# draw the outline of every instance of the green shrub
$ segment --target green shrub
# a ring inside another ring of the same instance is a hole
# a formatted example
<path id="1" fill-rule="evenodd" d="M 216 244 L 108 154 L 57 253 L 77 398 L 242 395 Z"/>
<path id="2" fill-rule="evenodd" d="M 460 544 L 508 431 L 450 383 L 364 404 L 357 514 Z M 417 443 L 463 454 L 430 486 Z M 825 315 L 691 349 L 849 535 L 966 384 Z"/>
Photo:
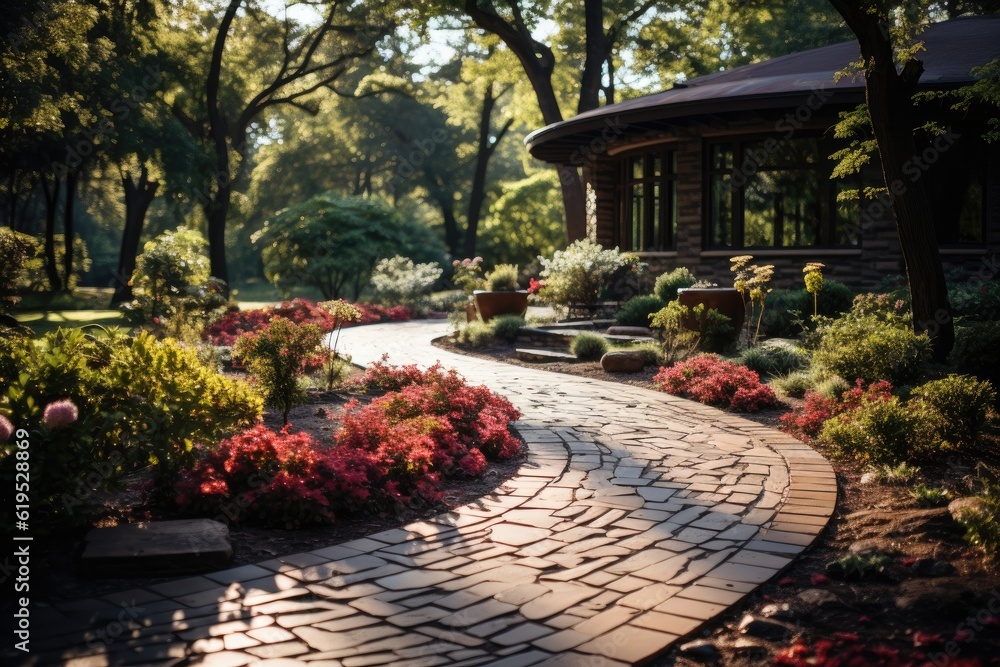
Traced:
<path id="1" fill-rule="evenodd" d="M 786 395 L 793 398 L 803 398 L 806 392 L 813 388 L 815 384 L 815 379 L 813 375 L 807 371 L 796 371 L 773 379 L 771 384 L 779 389 Z"/>
<path id="2" fill-rule="evenodd" d="M 1000 385 L 1000 321 L 990 321 L 988 322 L 962 322 L 956 326 L 954 346 L 949 356 L 949 362 L 962 372 L 974 374 L 983 379 L 991 381 L 995 387 Z"/>
<path id="3" fill-rule="evenodd" d="M 605 249 L 587 238 L 570 244 L 565 250 L 556 251 L 551 259 L 541 258 L 542 269 L 540 275 L 545 281 L 539 295 L 544 302 L 563 307 L 579 304 L 588 305 L 597 304 L 615 275 L 638 265 L 638 258 L 633 254 L 619 252 L 617 248 Z"/>
<path id="4" fill-rule="evenodd" d="M 457 341 L 459 345 L 475 348 L 481 348 L 490 345 L 494 340 L 494 331 L 491 326 L 478 320 L 477 320 L 460 327 L 457 333 Z"/>
<path id="5" fill-rule="evenodd" d="M 661 346 L 654 342 L 646 342 L 628 346 L 625 349 L 642 354 L 644 367 L 653 366 L 662 366 L 665 362 L 663 352 Z"/>
<path id="6" fill-rule="evenodd" d="M 895 396 L 887 401 L 867 402 L 826 422 L 819 435 L 820 440 L 834 447 L 838 455 L 878 464 L 882 463 L 894 465 L 907 460 L 925 458 L 939 450 L 941 442 L 937 435 L 937 419 L 925 411 L 905 405 Z"/>
<path id="7" fill-rule="evenodd" d="M 666 363 L 673 363 L 692 355 L 696 350 L 705 352 L 718 353 L 724 352 L 733 345 L 735 332 L 730 318 L 720 313 L 715 309 L 709 309 L 706 313 L 704 304 L 700 304 L 691 309 L 682 305 L 675 299 L 664 308 L 652 315 L 650 325 L 653 329 L 662 329 L 663 352 Z M 689 316 L 702 322 L 702 331 L 693 331 L 683 326 Z"/>
<path id="8" fill-rule="evenodd" d="M 507 342 L 515 342 L 521 329 L 525 326 L 525 319 L 519 316 L 509 314 L 496 317 L 489 324 L 495 337 Z"/>
<path id="9" fill-rule="evenodd" d="M 35 248 L 32 237 L 9 229 L 4 227 L 0 227 L 0 257 L 4 258 L 0 266 L 0 315 L 4 314 L 18 301 L 17 292 L 20 280 L 25 267 L 35 254 Z"/>
<path id="10" fill-rule="evenodd" d="M 470 302 L 468 297 L 462 290 L 449 290 L 432 294 L 428 298 L 428 305 L 431 310 L 447 313 L 454 311 L 460 311 L 464 314 L 466 311 L 466 305 Z"/>
<path id="11" fill-rule="evenodd" d="M 867 382 L 886 380 L 897 386 L 909 383 L 918 378 L 924 361 L 929 357 L 931 339 L 925 334 L 916 335 L 909 327 L 885 322 L 873 315 L 843 317 L 823 326 L 819 332 L 820 341 L 812 359 L 817 367 L 851 382 L 859 378 Z"/>
<path id="12" fill-rule="evenodd" d="M 910 494 L 919 506 L 927 508 L 940 507 L 949 503 L 949 494 L 946 489 L 929 487 L 921 482 L 911 489 Z"/>
<path id="13" fill-rule="evenodd" d="M 666 305 L 658 296 L 647 296 L 639 295 L 631 298 L 623 304 L 615 316 L 615 320 L 618 325 L 623 326 L 650 327 L 650 317 Z"/>
<path id="14" fill-rule="evenodd" d="M 973 377 L 958 375 L 950 375 L 946 378 L 928 382 L 918 387 L 912 392 L 911 396 L 925 403 L 940 416 L 939 431 L 942 439 L 953 445 L 968 444 L 974 441 L 987 421 L 989 412 L 996 399 L 996 393 L 989 381 L 980 381 Z"/>
<path id="15" fill-rule="evenodd" d="M 209 264 L 206 254 L 207 242 L 199 232 L 180 227 L 176 230 L 166 232 L 145 244 L 143 253 L 137 258 L 132 280 L 134 300 L 121 305 L 126 318 L 134 324 L 148 324 L 154 331 L 181 339 L 185 329 L 204 327 L 213 313 L 225 305 L 224 284 L 210 277 Z"/>
<path id="16" fill-rule="evenodd" d="M 81 236 L 75 236 L 73 242 L 73 273 L 66 284 L 67 277 L 63 273 L 65 262 L 65 236 L 61 232 L 53 236 L 55 262 L 60 278 L 63 282 L 63 289 L 75 290 L 81 277 L 90 271 L 92 264 L 87 244 Z M 45 243 L 42 237 L 26 236 L 34 246 L 30 257 L 23 266 L 23 270 L 20 274 L 20 290 L 30 292 L 44 292 L 53 290 L 47 271 L 47 262 L 44 251 Z M 26 235 L 20 235 L 23 240 Z"/>
<path id="17" fill-rule="evenodd" d="M 245 383 L 234 381 L 201 364 L 196 351 L 171 341 L 157 341 L 153 335 L 143 332 L 133 338 L 116 329 L 99 338 L 77 330 L 58 330 L 33 343 L 0 341 L 0 350 L 13 356 L 18 373 L 0 377 L 0 411 L 32 434 L 32 498 L 50 516 L 82 521 L 102 490 L 112 489 L 124 474 L 153 465 L 158 479 L 170 482 L 180 468 L 193 462 L 197 445 L 211 446 L 238 429 L 247 428 L 258 420 L 263 406 L 260 396 Z M 69 400 L 76 406 L 79 416 L 73 424 L 54 429 L 44 425 L 45 406 L 59 400 Z M 14 463 L 9 442 L 5 450 L 0 444 L 0 470 L 10 473 Z"/>
<path id="18" fill-rule="evenodd" d="M 514 291 L 519 289 L 518 279 L 519 277 L 519 270 L 517 266 L 512 264 L 499 264 L 491 271 L 485 274 L 486 288 L 489 291 Z"/>
<path id="19" fill-rule="evenodd" d="M 892 562 L 892 558 L 887 555 L 878 553 L 866 554 L 849 553 L 827 564 L 826 569 L 828 573 L 839 578 L 861 580 L 883 575 L 886 569 Z"/>
<path id="20" fill-rule="evenodd" d="M 1000 319 L 1000 281 L 994 280 L 981 281 L 976 279 L 969 280 L 967 276 L 960 271 L 949 274 L 948 281 L 949 302 L 952 307 L 954 315 L 967 320 L 988 321 Z"/>
<path id="21" fill-rule="evenodd" d="M 837 400 L 841 400 L 845 393 L 852 389 L 852 385 L 842 378 L 838 376 L 832 376 L 819 381 L 815 386 L 815 390 L 824 397 Z"/>
<path id="22" fill-rule="evenodd" d="M 905 462 L 892 466 L 884 464 L 867 466 L 866 472 L 872 475 L 873 479 L 882 482 L 892 484 L 906 484 L 913 480 L 920 472 L 920 467 L 911 465 Z"/>
<path id="23" fill-rule="evenodd" d="M 654 293 L 664 305 L 676 299 L 678 289 L 691 287 L 696 281 L 694 274 L 686 267 L 678 267 L 673 270 L 658 277 L 655 282 L 654 289 Z"/>
<path id="24" fill-rule="evenodd" d="M 965 540 L 974 546 L 983 549 L 986 553 L 995 554 L 1000 550 L 1000 484 L 991 481 L 985 487 L 980 497 L 984 506 L 980 509 L 968 509 L 963 512 L 959 520 L 966 528 Z"/>
<path id="25" fill-rule="evenodd" d="M 391 258 L 379 260 L 371 274 L 371 284 L 380 303 L 389 306 L 401 305 L 416 311 L 421 310 L 432 287 L 442 274 L 444 270 L 435 262 L 416 264 L 411 259 L 397 255 Z"/>
<path id="26" fill-rule="evenodd" d="M 763 315 L 762 324 L 762 329 L 768 337 L 777 338 L 793 338 L 802 333 L 806 318 L 811 316 L 811 296 L 804 290 L 775 289 L 767 297 L 768 306 Z"/>
<path id="27" fill-rule="evenodd" d="M 287 424 L 290 410 L 304 401 L 305 395 L 299 384 L 299 377 L 309 370 L 316 370 L 323 365 L 323 357 L 317 351 L 323 336 L 321 329 L 313 324 L 297 324 L 283 317 L 275 317 L 265 329 L 241 335 L 232 349 L 233 356 L 243 361 L 264 394 L 267 403 L 280 409 L 282 413 L 283 423 Z"/>
<path id="28" fill-rule="evenodd" d="M 768 345 L 749 348 L 742 352 L 737 362 L 757 372 L 762 376 L 766 374 L 772 376 L 785 375 L 809 366 L 809 359 L 808 355 L 796 347 L 789 345 Z"/>
<path id="29" fill-rule="evenodd" d="M 607 339 L 600 335 L 595 333 L 581 333 L 574 337 L 571 343 L 571 352 L 579 358 L 586 360 L 594 360 L 599 359 L 607 352 L 609 345 Z"/>

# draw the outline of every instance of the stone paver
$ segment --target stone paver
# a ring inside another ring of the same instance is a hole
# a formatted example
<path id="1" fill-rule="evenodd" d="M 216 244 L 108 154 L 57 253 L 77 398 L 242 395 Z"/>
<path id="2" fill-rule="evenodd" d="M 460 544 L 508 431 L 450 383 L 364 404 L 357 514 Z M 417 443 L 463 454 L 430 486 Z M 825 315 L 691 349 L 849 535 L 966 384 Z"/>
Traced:
<path id="1" fill-rule="evenodd" d="M 63 664 L 100 667 L 122 664 L 242 666 L 266 659 L 275 665 L 623 665 L 639 663 L 661 653 L 783 570 L 824 528 L 836 501 L 836 480 L 830 465 L 810 447 L 784 434 L 735 415 L 653 391 L 460 356 L 430 346 L 431 339 L 449 332 L 443 321 L 370 326 L 345 332 L 339 344 L 358 363 L 369 363 L 387 352 L 392 363 L 444 364 L 508 397 L 524 414 L 515 427 L 527 446 L 527 457 L 516 476 L 475 503 L 437 517 L 342 544 L 244 567 L 31 611 L 34 618 L 31 665 Z M 15 665 L 24 655 L 1 656 Z"/>

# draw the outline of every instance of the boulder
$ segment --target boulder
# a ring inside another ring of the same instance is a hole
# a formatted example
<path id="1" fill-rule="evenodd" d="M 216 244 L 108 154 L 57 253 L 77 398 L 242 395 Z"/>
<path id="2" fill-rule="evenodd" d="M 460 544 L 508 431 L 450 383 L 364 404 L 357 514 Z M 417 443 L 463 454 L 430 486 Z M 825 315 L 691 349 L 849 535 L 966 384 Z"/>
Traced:
<path id="1" fill-rule="evenodd" d="M 740 622 L 737 630 L 742 634 L 770 641 L 781 641 L 791 634 L 791 630 L 784 624 L 774 621 L 757 618 L 750 614 L 746 614 Z"/>
<path id="2" fill-rule="evenodd" d="M 606 372 L 613 373 L 634 373 L 642 371 L 644 367 L 644 355 L 640 352 L 624 350 L 614 350 L 605 353 L 601 360 L 602 369 Z"/>
<path id="3" fill-rule="evenodd" d="M 986 507 L 984 502 L 981 498 L 975 497 L 966 497 L 956 499 L 949 504 L 947 509 L 955 521 L 960 521 L 963 513 L 966 511 L 973 511 L 977 512 L 984 511 Z"/>
<path id="4" fill-rule="evenodd" d="M 679 651 L 681 654 L 694 659 L 705 661 L 713 661 L 719 658 L 719 651 L 712 642 L 704 639 L 698 639 L 686 643 L 680 646 Z"/>
<path id="5" fill-rule="evenodd" d="M 842 603 L 838 596 L 832 592 L 828 590 L 816 588 L 811 588 L 798 593 L 797 598 L 803 603 L 809 607 L 816 608 L 826 608 L 840 606 Z"/>
<path id="6" fill-rule="evenodd" d="M 903 581 L 898 587 L 895 605 L 900 611 L 910 614 L 931 613 L 945 619 L 958 620 L 964 618 L 968 612 L 981 604 L 978 594 L 969 588 L 967 580 L 960 577 L 946 577 L 930 579 L 912 579 Z"/>

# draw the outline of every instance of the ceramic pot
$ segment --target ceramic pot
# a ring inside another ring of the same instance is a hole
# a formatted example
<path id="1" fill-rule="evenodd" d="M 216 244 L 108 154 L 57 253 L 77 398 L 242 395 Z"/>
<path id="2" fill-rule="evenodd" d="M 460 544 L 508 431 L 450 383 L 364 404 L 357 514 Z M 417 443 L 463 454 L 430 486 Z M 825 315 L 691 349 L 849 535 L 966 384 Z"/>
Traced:
<path id="1" fill-rule="evenodd" d="M 510 314 L 524 317 L 528 302 L 528 290 L 518 290 L 516 291 L 474 291 L 474 297 L 476 309 L 484 322 L 488 322 L 495 317 Z"/>

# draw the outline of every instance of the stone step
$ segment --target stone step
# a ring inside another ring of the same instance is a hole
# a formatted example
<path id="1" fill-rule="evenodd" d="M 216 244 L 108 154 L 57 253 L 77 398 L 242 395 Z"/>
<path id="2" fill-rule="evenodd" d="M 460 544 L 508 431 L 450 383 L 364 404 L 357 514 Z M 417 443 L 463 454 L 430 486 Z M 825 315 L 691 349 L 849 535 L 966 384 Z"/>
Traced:
<path id="1" fill-rule="evenodd" d="M 223 568 L 231 561 L 232 553 L 228 527 L 221 522 L 205 519 L 188 520 L 150 521 L 93 529 L 85 536 L 86 546 L 81 559 L 81 569 L 90 576 L 150 576 L 171 575 L 209 571 Z"/>
<path id="2" fill-rule="evenodd" d="M 560 361 L 567 362 L 576 362 L 580 360 L 572 353 L 561 352 L 549 349 L 525 348 L 517 348 L 516 355 L 519 360 L 535 363 L 543 363 Z"/>

